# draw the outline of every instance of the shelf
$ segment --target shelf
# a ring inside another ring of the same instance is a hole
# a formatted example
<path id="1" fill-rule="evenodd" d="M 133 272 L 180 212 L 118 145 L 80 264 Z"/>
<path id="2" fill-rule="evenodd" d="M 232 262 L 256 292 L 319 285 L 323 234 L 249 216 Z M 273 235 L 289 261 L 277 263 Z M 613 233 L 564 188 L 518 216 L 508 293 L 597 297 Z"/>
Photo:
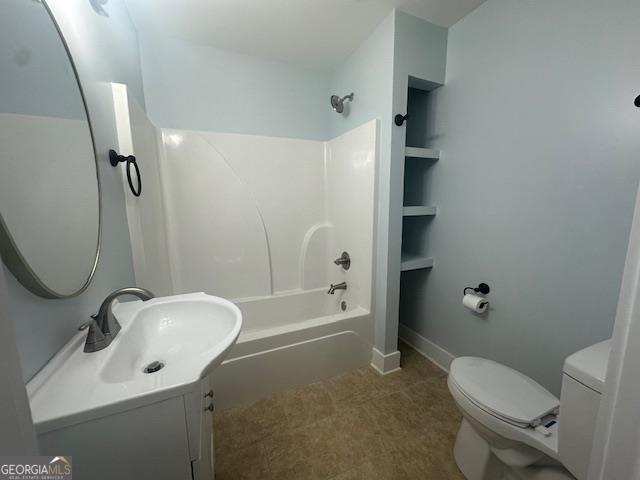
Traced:
<path id="1" fill-rule="evenodd" d="M 434 159 L 439 159 L 440 154 L 439 150 L 431 149 L 427 148 L 409 147 L 405 147 L 405 157 L 415 158 Z"/>
<path id="2" fill-rule="evenodd" d="M 436 206 L 404 206 L 403 209 L 403 217 L 420 216 L 436 216 Z"/>
<path id="3" fill-rule="evenodd" d="M 403 251 L 402 255 L 401 266 L 401 271 L 406 271 L 422 269 L 432 268 L 434 263 L 433 258 L 412 254 L 404 253 Z"/>

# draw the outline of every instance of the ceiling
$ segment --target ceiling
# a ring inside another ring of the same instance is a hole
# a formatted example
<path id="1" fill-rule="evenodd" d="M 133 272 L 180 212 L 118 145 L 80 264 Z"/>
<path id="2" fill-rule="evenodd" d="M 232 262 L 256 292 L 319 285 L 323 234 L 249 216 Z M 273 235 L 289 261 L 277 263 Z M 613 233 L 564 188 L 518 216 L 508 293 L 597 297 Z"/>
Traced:
<path id="1" fill-rule="evenodd" d="M 338 66 L 375 28 L 394 7 L 442 26 L 449 27 L 486 0 L 126 0 L 133 20 L 139 32 L 145 34 L 160 35 L 255 56 L 292 63 L 313 68 L 332 69 Z"/>

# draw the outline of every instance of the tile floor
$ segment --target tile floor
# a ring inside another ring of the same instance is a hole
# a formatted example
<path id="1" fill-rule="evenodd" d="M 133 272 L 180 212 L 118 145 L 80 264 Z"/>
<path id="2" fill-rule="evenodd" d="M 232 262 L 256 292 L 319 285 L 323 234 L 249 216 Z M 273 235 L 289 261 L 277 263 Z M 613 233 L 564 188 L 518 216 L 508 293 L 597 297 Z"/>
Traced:
<path id="1" fill-rule="evenodd" d="M 216 480 L 258 479 L 263 480 L 385 480 L 398 479 L 443 480 L 464 479 L 453 461 L 452 450 L 455 437 L 461 418 L 447 389 L 445 373 L 405 344 L 401 344 L 403 367 L 401 371 L 383 377 L 368 368 L 353 371 L 339 377 L 273 395 L 249 405 L 224 412 L 215 416 L 216 448 Z"/>

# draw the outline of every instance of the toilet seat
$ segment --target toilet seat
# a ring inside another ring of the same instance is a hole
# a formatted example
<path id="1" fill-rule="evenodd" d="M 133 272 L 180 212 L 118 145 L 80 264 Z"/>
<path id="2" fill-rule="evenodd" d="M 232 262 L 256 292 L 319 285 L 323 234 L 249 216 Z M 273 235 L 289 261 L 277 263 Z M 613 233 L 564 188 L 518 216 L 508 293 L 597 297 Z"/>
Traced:
<path id="1" fill-rule="evenodd" d="M 474 357 L 459 357 L 452 362 L 448 379 L 449 389 L 459 408 L 467 415 L 497 434 L 507 439 L 522 443 L 542 452 L 557 460 L 558 456 L 558 433 L 557 424 L 550 429 L 551 435 L 545 436 L 535 430 L 534 426 L 542 417 L 557 412 L 560 400 L 531 379 L 516 371 L 492 361 Z M 520 405 L 511 403 L 514 399 L 523 400 Z M 509 392 L 508 386 L 522 390 Z"/>
<path id="2" fill-rule="evenodd" d="M 538 383 L 519 372 L 494 361 L 476 357 L 459 357 L 452 362 L 449 376 L 463 394 L 479 407 L 506 422 L 522 428 L 529 426 L 535 427 L 540 424 L 542 418 L 558 412 L 559 400 Z"/>

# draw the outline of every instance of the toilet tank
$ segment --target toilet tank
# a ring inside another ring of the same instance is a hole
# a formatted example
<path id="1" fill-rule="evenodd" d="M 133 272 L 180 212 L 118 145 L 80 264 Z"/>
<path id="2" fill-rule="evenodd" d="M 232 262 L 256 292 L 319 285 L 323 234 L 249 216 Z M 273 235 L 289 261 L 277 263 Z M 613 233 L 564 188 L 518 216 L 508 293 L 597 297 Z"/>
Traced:
<path id="1" fill-rule="evenodd" d="M 564 466 L 579 480 L 586 479 L 593 439 L 597 415 L 604 384 L 610 350 L 610 340 L 606 340 L 579 351 L 569 356 L 564 362 L 560 403 L 558 449 L 559 457 Z"/>

